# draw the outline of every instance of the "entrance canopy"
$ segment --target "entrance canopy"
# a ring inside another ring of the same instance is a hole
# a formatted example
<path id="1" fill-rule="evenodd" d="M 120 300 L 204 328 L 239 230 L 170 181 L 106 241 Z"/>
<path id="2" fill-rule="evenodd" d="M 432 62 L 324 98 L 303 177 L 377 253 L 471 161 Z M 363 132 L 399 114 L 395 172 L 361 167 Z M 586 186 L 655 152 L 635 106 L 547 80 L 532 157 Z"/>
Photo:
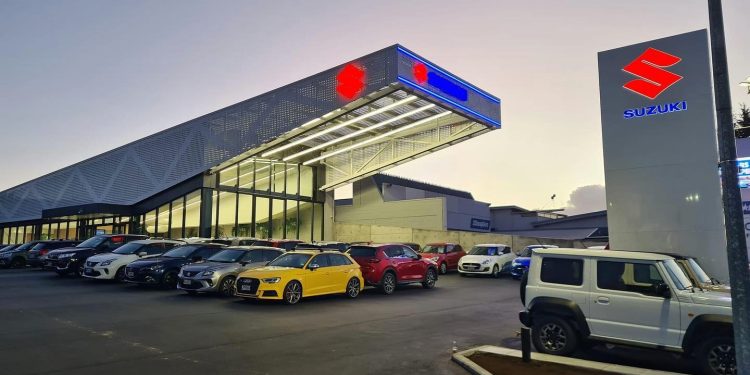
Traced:
<path id="1" fill-rule="evenodd" d="M 368 68 L 355 60 L 342 66 L 336 76 L 336 90 L 341 101 L 351 101 L 328 113 L 304 123 L 268 142 L 262 144 L 213 169 L 217 171 L 237 160 L 251 157 L 325 167 L 325 183 L 319 188 L 329 190 L 500 127 L 500 101 L 495 97 L 471 85 L 400 46 L 395 46 L 393 50 L 398 74 L 389 85 L 366 95 L 358 96 L 357 87 L 362 91 L 366 85 Z"/>

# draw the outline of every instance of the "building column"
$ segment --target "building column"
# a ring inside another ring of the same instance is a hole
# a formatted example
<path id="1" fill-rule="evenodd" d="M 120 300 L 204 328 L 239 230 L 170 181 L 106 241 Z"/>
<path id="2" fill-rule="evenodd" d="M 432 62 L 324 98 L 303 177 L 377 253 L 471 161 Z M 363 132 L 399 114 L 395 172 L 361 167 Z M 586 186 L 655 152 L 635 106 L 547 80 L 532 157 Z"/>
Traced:
<path id="1" fill-rule="evenodd" d="M 212 215 L 213 201 L 212 203 L 214 189 L 210 188 L 203 188 L 201 191 L 201 201 L 199 235 L 201 237 L 209 238 L 212 237 L 211 229 L 212 225 L 211 221 Z"/>
<path id="2" fill-rule="evenodd" d="M 335 220 L 335 206 L 334 191 L 326 191 L 325 194 L 325 200 L 323 214 L 323 240 L 327 241 L 331 241 L 335 240 L 335 226 L 334 228 Z"/>

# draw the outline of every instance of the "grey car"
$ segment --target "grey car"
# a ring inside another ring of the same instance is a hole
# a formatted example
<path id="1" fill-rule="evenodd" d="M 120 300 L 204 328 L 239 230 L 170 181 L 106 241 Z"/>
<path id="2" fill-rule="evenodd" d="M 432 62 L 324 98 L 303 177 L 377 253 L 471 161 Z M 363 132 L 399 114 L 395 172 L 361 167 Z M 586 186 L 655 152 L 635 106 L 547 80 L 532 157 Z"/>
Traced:
<path id="1" fill-rule="evenodd" d="M 179 273 L 178 289 L 183 290 L 192 295 L 202 292 L 213 293 L 218 293 L 224 296 L 233 296 L 235 282 L 237 275 L 245 270 L 262 266 L 284 253 L 284 249 L 262 246 L 228 247 L 210 257 L 204 262 L 190 264 L 183 266 Z"/>

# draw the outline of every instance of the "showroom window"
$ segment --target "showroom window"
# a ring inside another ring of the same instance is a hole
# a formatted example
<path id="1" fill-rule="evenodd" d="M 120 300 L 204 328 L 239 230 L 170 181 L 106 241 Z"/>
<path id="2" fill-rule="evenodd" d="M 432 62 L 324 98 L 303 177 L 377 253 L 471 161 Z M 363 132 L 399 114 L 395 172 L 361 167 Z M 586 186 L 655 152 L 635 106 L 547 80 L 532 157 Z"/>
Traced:
<path id="1" fill-rule="evenodd" d="M 252 225 L 253 203 L 253 196 L 249 194 L 239 194 L 237 209 L 237 231 L 236 235 L 239 237 L 252 237 Z"/>
<path id="2" fill-rule="evenodd" d="M 183 237 L 184 219 L 184 196 L 175 200 L 171 204 L 171 217 L 169 233 L 168 238 L 179 238 Z"/>
<path id="3" fill-rule="evenodd" d="M 193 237 L 198 237 L 200 230 L 200 221 L 201 199 L 201 191 L 197 190 L 189 194 L 185 198 L 185 224 L 184 237 L 188 238 Z"/>

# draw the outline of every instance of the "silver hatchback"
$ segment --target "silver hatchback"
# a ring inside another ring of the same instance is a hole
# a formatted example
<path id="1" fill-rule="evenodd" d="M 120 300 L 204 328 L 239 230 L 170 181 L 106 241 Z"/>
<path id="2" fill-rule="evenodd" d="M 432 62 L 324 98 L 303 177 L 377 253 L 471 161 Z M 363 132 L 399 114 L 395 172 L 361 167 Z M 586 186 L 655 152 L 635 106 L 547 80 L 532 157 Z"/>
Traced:
<path id="1" fill-rule="evenodd" d="M 239 273 L 249 269 L 263 266 L 285 252 L 283 249 L 259 246 L 228 247 L 210 257 L 205 262 L 194 263 L 183 266 L 178 275 L 179 279 L 177 285 L 178 289 L 183 290 L 192 295 L 202 292 L 211 293 L 218 293 L 224 296 L 234 296 L 234 287 L 236 278 Z"/>

